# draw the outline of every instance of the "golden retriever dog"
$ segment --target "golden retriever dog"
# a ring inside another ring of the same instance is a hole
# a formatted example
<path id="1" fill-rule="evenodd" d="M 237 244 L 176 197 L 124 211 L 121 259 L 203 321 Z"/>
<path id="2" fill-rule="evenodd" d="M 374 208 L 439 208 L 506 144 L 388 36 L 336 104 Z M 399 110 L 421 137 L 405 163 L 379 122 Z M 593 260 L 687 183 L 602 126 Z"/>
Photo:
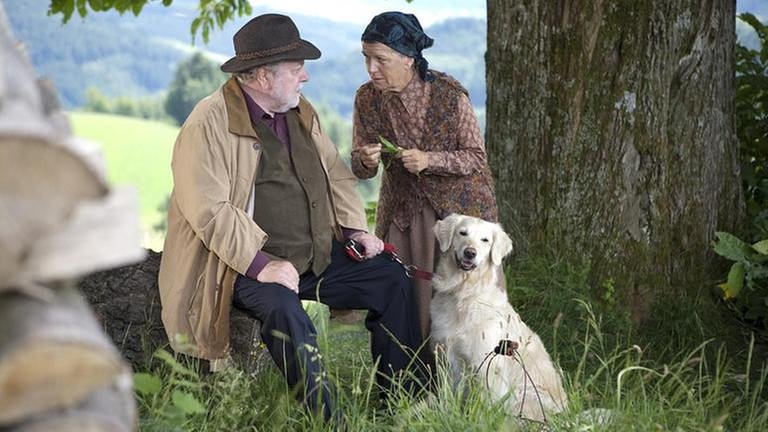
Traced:
<path id="1" fill-rule="evenodd" d="M 436 223 L 434 230 L 441 253 L 432 283 L 433 293 L 430 309 L 432 325 L 431 334 L 433 348 L 448 359 L 455 381 L 468 372 L 476 375 L 483 387 L 487 387 L 493 399 L 498 401 L 505 398 L 511 413 L 527 419 L 546 421 L 546 414 L 563 410 L 567 403 L 567 398 L 558 372 L 538 335 L 525 324 L 507 300 L 507 294 L 498 288 L 502 259 L 512 251 L 512 241 L 499 225 L 472 217 L 454 214 Z M 512 341 L 499 347 L 501 340 Z"/>

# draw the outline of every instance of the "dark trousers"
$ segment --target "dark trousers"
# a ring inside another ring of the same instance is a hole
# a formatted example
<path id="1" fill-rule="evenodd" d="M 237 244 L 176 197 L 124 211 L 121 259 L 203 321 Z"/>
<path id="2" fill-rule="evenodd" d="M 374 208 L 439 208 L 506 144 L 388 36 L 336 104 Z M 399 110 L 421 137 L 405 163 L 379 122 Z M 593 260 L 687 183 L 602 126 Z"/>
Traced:
<path id="1" fill-rule="evenodd" d="M 317 353 L 316 331 L 299 300 L 316 300 L 335 309 L 365 309 L 369 311 L 365 323 L 371 334 L 371 350 L 373 359 L 379 361 L 377 381 L 381 387 L 388 388 L 393 373 L 404 369 L 413 363 L 413 353 L 419 349 L 422 342 L 411 282 L 400 265 L 391 261 L 385 254 L 360 262 L 353 261 L 346 254 L 341 244 L 334 241 L 331 254 L 331 263 L 319 277 L 309 271 L 300 276 L 299 295 L 283 286 L 273 283 L 262 283 L 244 276 L 238 277 L 235 285 L 234 304 L 262 322 L 261 337 L 272 357 L 292 388 L 301 384 L 297 397 L 306 403 L 310 409 L 329 418 L 332 410 L 329 385 L 323 376 Z"/>

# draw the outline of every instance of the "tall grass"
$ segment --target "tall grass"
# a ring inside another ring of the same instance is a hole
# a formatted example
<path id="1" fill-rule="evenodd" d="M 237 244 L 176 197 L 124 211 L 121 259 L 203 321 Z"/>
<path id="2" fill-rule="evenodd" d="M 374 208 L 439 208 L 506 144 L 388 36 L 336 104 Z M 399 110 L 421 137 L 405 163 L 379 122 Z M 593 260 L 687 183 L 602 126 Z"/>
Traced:
<path id="1" fill-rule="evenodd" d="M 552 356 L 563 369 L 564 382 L 570 398 L 567 411 L 549 417 L 549 430 L 586 431 L 765 431 L 768 424 L 768 370 L 763 356 L 757 354 L 753 338 L 738 353 L 730 353 L 722 340 L 699 337 L 707 331 L 698 329 L 688 333 L 692 341 L 684 346 L 664 332 L 651 337 L 636 334 L 622 315 L 612 315 L 609 298 L 589 302 L 587 292 L 611 291 L 607 286 L 589 286 L 584 266 L 575 266 L 550 258 L 532 258 L 516 263 L 508 279 L 509 295 L 528 324 L 541 335 Z M 343 412 L 343 429 L 353 431 L 491 431 L 542 430 L 542 425 L 517 419 L 502 406 L 487 399 L 482 383 L 468 378 L 453 384 L 450 371 L 439 361 L 432 391 L 415 396 L 396 389 L 387 399 L 379 399 L 374 367 L 369 357 L 367 332 L 362 325 L 345 325 L 327 321 L 327 310 L 315 304 L 307 308 L 317 325 L 318 339 L 329 381 L 333 384 L 335 403 Z M 145 374 L 137 375 L 137 382 L 155 378 L 160 384 L 148 392 L 145 385 L 138 385 L 143 430 L 248 431 L 334 430 L 335 424 L 327 424 L 304 410 L 295 400 L 265 351 L 255 372 L 234 369 L 204 377 L 195 372 L 195 365 L 161 353 Z M 198 408 L 190 400 L 199 402 Z"/>

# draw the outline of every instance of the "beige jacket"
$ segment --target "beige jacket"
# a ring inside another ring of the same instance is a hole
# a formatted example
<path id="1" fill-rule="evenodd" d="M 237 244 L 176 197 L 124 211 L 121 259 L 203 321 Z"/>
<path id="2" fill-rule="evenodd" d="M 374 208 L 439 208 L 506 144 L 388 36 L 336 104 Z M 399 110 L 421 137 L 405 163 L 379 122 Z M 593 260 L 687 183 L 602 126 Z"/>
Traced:
<path id="1" fill-rule="evenodd" d="M 236 80 L 232 78 L 218 90 L 197 104 L 180 131 L 173 150 L 172 165 L 174 185 L 169 204 L 167 232 L 159 275 L 159 284 L 163 322 L 172 347 L 176 351 L 211 360 L 225 358 L 228 354 L 231 304 L 235 279 L 238 274 L 245 274 L 255 255 L 265 243 L 268 236 L 252 219 L 254 202 L 253 190 L 261 153 L 261 145 L 251 123 L 243 95 Z M 332 228 L 340 239 L 340 226 L 366 231 L 367 226 L 362 203 L 355 189 L 356 179 L 340 157 L 336 147 L 321 129 L 317 115 L 311 105 L 302 97 L 299 106 L 300 121 L 317 147 L 328 183 L 332 214 L 330 219 L 337 224 Z"/>

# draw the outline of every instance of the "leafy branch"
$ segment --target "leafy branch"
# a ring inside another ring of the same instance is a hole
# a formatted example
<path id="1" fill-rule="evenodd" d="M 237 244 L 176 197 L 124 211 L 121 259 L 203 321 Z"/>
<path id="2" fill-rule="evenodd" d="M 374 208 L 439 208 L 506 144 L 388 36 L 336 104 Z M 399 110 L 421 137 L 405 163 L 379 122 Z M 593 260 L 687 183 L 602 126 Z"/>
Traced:
<path id="1" fill-rule="evenodd" d="M 201 33 L 204 43 L 208 43 L 211 30 L 215 28 L 222 29 L 225 23 L 237 16 L 243 16 L 252 14 L 252 8 L 248 0 L 199 0 L 198 10 L 199 14 L 191 23 L 190 30 L 193 45 L 198 31 Z M 67 23 L 76 10 L 80 17 L 84 17 L 90 12 L 103 12 L 114 10 L 121 14 L 129 11 L 136 16 L 140 14 L 144 6 L 152 0 L 50 0 L 48 15 L 61 14 L 63 23 Z M 165 7 L 171 6 L 174 0 L 160 0 Z"/>

